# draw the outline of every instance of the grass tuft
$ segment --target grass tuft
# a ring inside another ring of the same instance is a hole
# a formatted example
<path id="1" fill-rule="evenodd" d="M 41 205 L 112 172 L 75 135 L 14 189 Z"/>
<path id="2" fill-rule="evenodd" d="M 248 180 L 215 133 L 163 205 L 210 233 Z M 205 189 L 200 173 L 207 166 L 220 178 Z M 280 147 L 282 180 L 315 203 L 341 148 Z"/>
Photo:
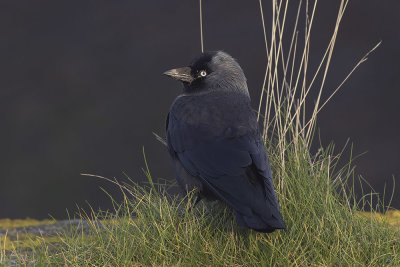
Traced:
<path id="1" fill-rule="evenodd" d="M 60 247 L 49 249 L 46 244 L 35 248 L 31 260 L 41 265 L 98 266 L 200 266 L 204 265 L 223 266 L 349 266 L 359 265 L 364 266 L 400 266 L 400 232 L 379 216 L 367 216 L 360 211 L 353 195 L 341 193 L 342 184 L 337 176 L 331 176 L 339 157 L 332 158 L 333 145 L 311 158 L 306 157 L 300 158 L 295 154 L 288 152 L 285 173 L 285 190 L 278 193 L 282 213 L 287 225 L 287 231 L 277 231 L 271 234 L 264 234 L 241 228 L 237 225 L 229 208 L 217 202 L 200 202 L 198 206 L 190 209 L 194 194 L 182 198 L 167 194 L 168 183 L 155 183 L 145 186 L 134 183 L 120 184 L 124 197 L 123 203 L 115 206 L 115 213 L 90 212 L 80 214 L 81 219 L 90 222 L 91 232 L 83 232 L 76 228 L 59 235 Z M 274 170 L 281 168 L 279 156 L 271 156 L 271 163 Z M 345 176 L 351 175 L 351 170 L 346 174 L 342 171 L 335 172 Z M 307 151 L 305 146 L 296 149 Z M 147 171 L 148 179 L 153 180 Z"/>

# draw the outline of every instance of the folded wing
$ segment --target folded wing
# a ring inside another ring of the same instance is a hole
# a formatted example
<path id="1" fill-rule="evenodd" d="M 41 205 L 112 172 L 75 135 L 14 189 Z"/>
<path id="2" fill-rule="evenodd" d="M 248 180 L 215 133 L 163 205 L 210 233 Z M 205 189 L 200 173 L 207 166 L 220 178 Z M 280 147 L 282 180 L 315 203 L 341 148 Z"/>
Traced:
<path id="1" fill-rule="evenodd" d="M 217 198 L 227 203 L 235 212 L 239 224 L 259 231 L 270 232 L 276 229 L 284 229 L 285 225 L 281 216 L 272 181 L 272 177 L 266 150 L 258 131 L 253 131 L 248 127 L 237 126 L 225 129 L 217 134 L 209 131 L 209 127 L 202 128 L 200 124 L 193 125 L 177 119 L 174 114 L 170 114 L 167 123 L 167 136 L 168 150 L 175 162 L 178 179 L 187 180 L 187 175 L 201 183 L 203 190 L 210 192 Z"/>

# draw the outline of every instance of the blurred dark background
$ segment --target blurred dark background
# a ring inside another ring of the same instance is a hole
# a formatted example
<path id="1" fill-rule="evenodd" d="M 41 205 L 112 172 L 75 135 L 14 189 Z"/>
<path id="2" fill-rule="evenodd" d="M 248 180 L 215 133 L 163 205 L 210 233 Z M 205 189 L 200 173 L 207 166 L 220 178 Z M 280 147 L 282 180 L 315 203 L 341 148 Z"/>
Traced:
<path id="1" fill-rule="evenodd" d="M 145 180 L 141 170 L 144 165 L 142 150 L 144 146 L 153 177 L 170 179 L 174 177 L 165 148 L 153 138 L 152 131 L 164 135 L 164 120 L 172 101 L 181 91 L 180 85 L 162 76 L 162 72 L 173 67 L 183 66 L 200 52 L 198 13 L 198 1 L 137 1 L 73 0 L 65 1 L 43 0 L 1 0 L 0 5 L 0 218 L 46 218 L 49 214 L 58 218 L 64 218 L 78 206 L 88 207 L 87 202 L 96 208 L 111 208 L 110 199 L 98 188 L 102 187 L 118 199 L 120 190 L 109 183 L 95 178 L 80 176 L 82 172 L 120 179 L 123 171 L 136 180 Z M 369 152 L 355 162 L 357 174 L 364 176 L 378 192 L 383 192 L 384 184 L 389 189 L 393 188 L 393 175 L 398 180 L 400 173 L 400 132 L 398 103 L 400 78 L 399 50 L 400 2 L 396 0 L 352 0 L 343 20 L 326 85 L 326 95 L 332 92 L 359 59 L 381 39 L 382 44 L 356 72 L 320 115 L 318 125 L 324 146 L 333 141 L 340 149 L 349 137 L 354 144 L 354 154 Z M 257 105 L 266 63 L 258 1 L 204 0 L 205 50 L 225 50 L 239 60 L 248 79 L 254 106 Z M 320 1 L 315 21 L 311 51 L 311 67 L 315 67 L 329 41 L 329 34 L 333 29 L 339 1 Z M 392 206 L 400 208 L 400 187 L 398 182 Z M 264 1 L 266 20 L 270 21 L 268 9 L 271 1 Z"/>

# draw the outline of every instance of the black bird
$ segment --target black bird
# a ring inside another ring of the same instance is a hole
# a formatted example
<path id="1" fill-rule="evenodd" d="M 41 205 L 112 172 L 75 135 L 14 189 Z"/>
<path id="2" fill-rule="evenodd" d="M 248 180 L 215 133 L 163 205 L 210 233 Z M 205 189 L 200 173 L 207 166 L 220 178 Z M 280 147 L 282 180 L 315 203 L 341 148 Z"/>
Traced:
<path id="1" fill-rule="evenodd" d="M 192 61 L 191 66 L 169 70 L 163 74 L 183 82 L 183 93 L 176 98 L 171 107 L 167 119 L 166 126 L 167 146 L 176 172 L 178 184 L 186 191 L 197 190 L 198 197 L 221 200 L 230 206 L 234 211 L 239 225 L 263 232 L 271 232 L 277 229 L 285 229 L 285 224 L 282 218 L 275 193 L 266 149 L 259 131 L 256 115 L 251 108 L 250 99 L 245 76 L 240 66 L 231 56 L 223 51 L 203 53 Z"/>

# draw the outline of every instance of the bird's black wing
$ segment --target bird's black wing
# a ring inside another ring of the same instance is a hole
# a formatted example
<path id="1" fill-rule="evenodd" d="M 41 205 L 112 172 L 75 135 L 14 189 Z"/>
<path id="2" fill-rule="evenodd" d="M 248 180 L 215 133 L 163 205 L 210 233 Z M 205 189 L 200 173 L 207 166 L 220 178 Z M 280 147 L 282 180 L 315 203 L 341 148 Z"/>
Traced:
<path id="1" fill-rule="evenodd" d="M 189 175 L 200 180 L 202 184 L 218 198 L 232 207 L 235 211 L 239 224 L 258 230 L 268 232 L 285 227 L 281 216 L 272 181 L 272 177 L 266 150 L 258 131 L 250 131 L 249 127 L 241 126 L 227 128 L 220 132 L 210 131 L 209 126 L 198 123 L 191 124 L 190 120 L 182 119 L 182 114 L 175 114 L 170 112 L 167 122 L 167 140 L 169 153 L 186 171 Z"/>

